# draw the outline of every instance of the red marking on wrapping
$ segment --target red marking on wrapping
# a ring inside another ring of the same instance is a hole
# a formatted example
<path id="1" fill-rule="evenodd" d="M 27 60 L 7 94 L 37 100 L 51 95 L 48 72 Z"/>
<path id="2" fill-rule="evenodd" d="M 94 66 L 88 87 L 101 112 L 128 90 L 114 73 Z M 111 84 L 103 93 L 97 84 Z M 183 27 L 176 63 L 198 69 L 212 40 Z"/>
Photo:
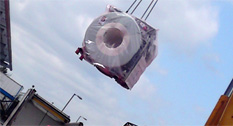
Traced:
<path id="1" fill-rule="evenodd" d="M 147 26 L 144 26 L 143 28 L 146 32 L 147 30 Z"/>

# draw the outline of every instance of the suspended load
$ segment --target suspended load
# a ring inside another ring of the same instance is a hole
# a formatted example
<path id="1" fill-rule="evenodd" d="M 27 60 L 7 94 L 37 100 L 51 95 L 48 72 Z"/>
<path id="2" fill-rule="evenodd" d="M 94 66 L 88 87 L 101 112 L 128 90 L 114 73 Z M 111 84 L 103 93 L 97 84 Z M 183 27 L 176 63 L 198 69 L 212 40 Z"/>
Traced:
<path id="1" fill-rule="evenodd" d="M 77 54 L 81 53 L 80 59 L 83 59 L 95 66 L 99 71 L 108 76 L 115 79 L 121 86 L 127 89 L 132 89 L 144 71 L 149 66 L 156 56 L 158 48 L 157 43 L 157 29 L 155 29 L 149 25 L 143 20 L 133 16 L 118 9 L 112 6 L 108 5 L 105 13 L 97 18 L 91 23 L 86 32 L 82 46 L 82 48 L 78 48 L 76 52 Z"/>

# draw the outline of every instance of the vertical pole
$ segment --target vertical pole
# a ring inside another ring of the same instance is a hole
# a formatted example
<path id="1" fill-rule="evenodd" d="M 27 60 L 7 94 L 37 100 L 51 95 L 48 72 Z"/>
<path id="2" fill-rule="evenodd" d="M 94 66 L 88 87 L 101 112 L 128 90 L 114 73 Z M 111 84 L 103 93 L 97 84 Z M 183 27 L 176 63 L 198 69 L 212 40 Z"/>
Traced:
<path id="1" fill-rule="evenodd" d="M 62 113 L 63 111 L 72 99 L 76 94 L 73 94 L 73 95 L 69 100 L 62 110 Z"/>
<path id="2" fill-rule="evenodd" d="M 81 117 L 80 115 L 76 122 L 77 123 Z"/>

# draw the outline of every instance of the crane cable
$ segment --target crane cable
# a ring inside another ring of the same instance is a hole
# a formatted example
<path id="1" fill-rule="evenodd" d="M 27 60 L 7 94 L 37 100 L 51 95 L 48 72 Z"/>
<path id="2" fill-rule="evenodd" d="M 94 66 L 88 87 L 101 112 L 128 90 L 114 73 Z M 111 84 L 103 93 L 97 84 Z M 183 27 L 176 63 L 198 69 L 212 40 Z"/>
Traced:
<path id="1" fill-rule="evenodd" d="M 151 2 L 143 14 L 141 18 L 142 19 L 144 17 L 148 10 L 151 6 L 153 3 L 155 1 L 154 5 L 152 7 L 144 20 L 146 21 L 149 16 L 154 8 L 158 1 L 159 0 L 155 0 L 157 1 L 153 0 Z M 138 0 L 134 0 L 134 1 L 127 10 L 126 13 L 128 13 L 133 6 L 137 1 Z M 131 16 L 140 4 L 142 1 L 143 0 L 140 0 L 137 5 L 136 5 L 131 13 Z"/>

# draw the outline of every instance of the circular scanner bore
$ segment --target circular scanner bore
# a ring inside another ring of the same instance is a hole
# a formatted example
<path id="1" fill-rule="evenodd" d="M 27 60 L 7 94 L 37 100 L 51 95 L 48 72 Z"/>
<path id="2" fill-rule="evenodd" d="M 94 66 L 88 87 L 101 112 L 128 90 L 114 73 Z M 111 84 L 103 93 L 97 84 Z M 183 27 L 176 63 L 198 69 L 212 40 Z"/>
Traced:
<path id="1" fill-rule="evenodd" d="M 103 39 L 104 37 L 103 41 L 107 47 L 112 48 L 116 48 L 122 43 L 123 39 L 123 34 L 119 29 L 115 28 L 109 28 L 104 34 Z"/>

